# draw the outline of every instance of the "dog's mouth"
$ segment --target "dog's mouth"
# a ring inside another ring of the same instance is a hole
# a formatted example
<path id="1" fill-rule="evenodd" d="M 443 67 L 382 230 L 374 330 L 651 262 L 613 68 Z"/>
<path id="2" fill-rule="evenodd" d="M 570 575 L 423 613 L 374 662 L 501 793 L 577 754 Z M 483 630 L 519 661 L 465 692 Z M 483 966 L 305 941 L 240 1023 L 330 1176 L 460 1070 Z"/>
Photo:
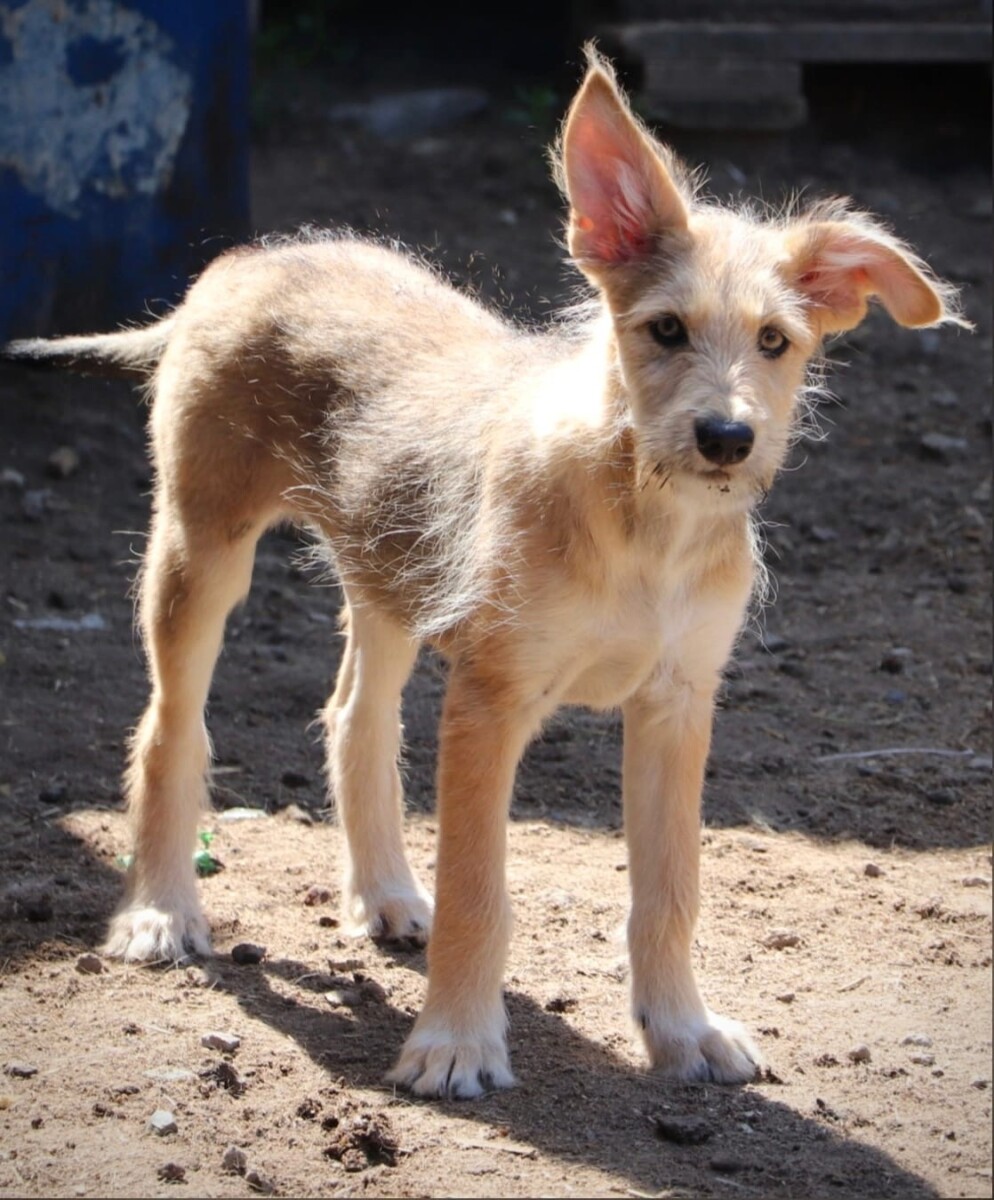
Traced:
<path id="1" fill-rule="evenodd" d="M 652 480 L 665 489 L 667 484 L 678 485 L 678 480 L 685 480 L 696 490 L 702 488 L 717 499 L 725 497 L 750 504 L 760 501 L 769 489 L 766 483 L 752 468 L 753 464 L 745 464 L 741 466 L 705 467 L 691 460 L 677 463 L 661 462 L 656 465 L 651 474 Z"/>
<path id="2" fill-rule="evenodd" d="M 768 489 L 764 471 L 760 470 L 759 455 L 752 455 L 744 462 L 715 464 L 708 462 L 690 446 L 647 461 L 641 472 L 643 487 L 648 491 L 654 487 L 663 491 L 690 488 L 699 495 L 702 489 L 718 501 L 725 497 L 750 504 L 754 498 L 760 498 Z"/>

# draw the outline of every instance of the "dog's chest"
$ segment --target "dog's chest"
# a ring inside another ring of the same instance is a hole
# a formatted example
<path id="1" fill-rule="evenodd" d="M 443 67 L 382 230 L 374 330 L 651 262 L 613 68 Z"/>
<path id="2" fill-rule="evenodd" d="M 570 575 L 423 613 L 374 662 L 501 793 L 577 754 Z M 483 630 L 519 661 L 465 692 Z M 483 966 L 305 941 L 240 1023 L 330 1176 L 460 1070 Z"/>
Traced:
<path id="1" fill-rule="evenodd" d="M 624 702 L 654 670 L 659 662 L 677 653 L 688 624 L 693 606 L 685 592 L 641 582 L 617 591 L 594 608 L 578 606 L 569 625 L 572 629 L 567 655 L 566 685 L 562 695 L 563 702 L 598 708 L 614 707 Z"/>

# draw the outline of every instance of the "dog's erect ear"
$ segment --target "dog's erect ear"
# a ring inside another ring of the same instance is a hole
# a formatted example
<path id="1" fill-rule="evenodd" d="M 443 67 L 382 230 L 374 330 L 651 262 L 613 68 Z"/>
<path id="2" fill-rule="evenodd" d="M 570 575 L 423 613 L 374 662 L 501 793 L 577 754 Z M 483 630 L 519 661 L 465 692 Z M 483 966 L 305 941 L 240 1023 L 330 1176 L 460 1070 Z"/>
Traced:
<path id="1" fill-rule="evenodd" d="M 840 219 L 807 220 L 788 233 L 790 283 L 807 298 L 810 314 L 821 335 L 852 329 L 865 317 L 869 298 L 876 297 L 895 321 L 906 327 L 925 327 L 947 322 L 968 326 L 957 310 L 955 289 L 932 276 L 926 267 L 911 251 L 868 218 L 858 214 L 841 215 Z"/>
<path id="2" fill-rule="evenodd" d="M 595 274 L 599 268 L 625 264 L 648 254 L 663 233 L 687 229 L 687 204 L 650 136 L 644 132 L 621 96 L 609 67 L 592 49 L 587 50 L 590 68 L 565 120 L 560 149 L 560 178 L 570 204 L 568 239 L 570 253 L 581 267 Z"/>

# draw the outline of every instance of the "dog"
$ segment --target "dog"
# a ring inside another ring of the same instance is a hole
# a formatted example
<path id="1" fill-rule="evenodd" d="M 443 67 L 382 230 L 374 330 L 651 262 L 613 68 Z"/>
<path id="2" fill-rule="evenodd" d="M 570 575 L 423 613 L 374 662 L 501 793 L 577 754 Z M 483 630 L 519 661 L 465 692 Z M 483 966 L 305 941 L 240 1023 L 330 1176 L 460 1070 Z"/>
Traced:
<path id="1" fill-rule="evenodd" d="M 122 333 L 9 343 L 5 358 L 145 379 L 150 395 L 155 487 L 150 540 L 140 576 L 139 613 L 152 694 L 132 740 L 125 788 L 135 823 L 135 856 L 105 950 L 125 960 L 174 960 L 211 951 L 191 857 L 211 759 L 203 712 L 228 613 L 247 594 L 258 537 L 287 520 L 314 531 L 342 582 L 346 646 L 334 693 L 324 711 L 329 781 L 348 844 L 343 903 L 354 931 L 428 944 L 427 999 L 389 1079 L 419 1095 L 465 1097 L 512 1085 L 501 984 L 512 920 L 505 885 L 505 826 L 518 759 L 545 719 L 564 702 L 623 711 L 623 808 L 629 858 L 632 1010 L 653 1067 L 676 1080 L 734 1083 L 753 1079 L 760 1058 L 745 1029 L 707 1009 L 692 972 L 691 947 L 698 910 L 701 794 L 717 687 L 762 573 L 754 517 L 796 434 L 824 338 L 858 325 L 874 297 L 902 327 L 962 323 L 955 292 L 876 220 L 837 200 L 774 216 L 732 209 L 702 197 L 693 177 L 633 114 L 608 61 L 588 47 L 586 75 L 570 107 L 552 158 L 568 206 L 567 251 L 593 289 L 589 306 L 539 332 L 510 324 L 405 252 L 345 233 L 313 234 L 231 250 L 212 262 L 171 316 Z M 403 847 L 399 699 L 422 642 L 436 646 L 451 664 L 439 735 L 437 888 L 434 902 L 408 864 Z"/>

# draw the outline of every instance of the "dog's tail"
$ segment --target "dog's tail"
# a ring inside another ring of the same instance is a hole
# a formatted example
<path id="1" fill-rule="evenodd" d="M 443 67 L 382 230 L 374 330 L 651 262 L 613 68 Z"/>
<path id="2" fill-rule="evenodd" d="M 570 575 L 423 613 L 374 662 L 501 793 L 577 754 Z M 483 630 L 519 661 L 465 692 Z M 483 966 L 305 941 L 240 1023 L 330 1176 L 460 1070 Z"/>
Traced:
<path id="1" fill-rule="evenodd" d="M 17 340 L 0 345 L 0 360 L 44 370 L 67 370 L 107 378 L 146 378 L 156 367 L 168 344 L 173 325 L 173 317 L 167 317 L 151 325 L 108 334 L 78 335 L 53 338 L 36 338 Z"/>

